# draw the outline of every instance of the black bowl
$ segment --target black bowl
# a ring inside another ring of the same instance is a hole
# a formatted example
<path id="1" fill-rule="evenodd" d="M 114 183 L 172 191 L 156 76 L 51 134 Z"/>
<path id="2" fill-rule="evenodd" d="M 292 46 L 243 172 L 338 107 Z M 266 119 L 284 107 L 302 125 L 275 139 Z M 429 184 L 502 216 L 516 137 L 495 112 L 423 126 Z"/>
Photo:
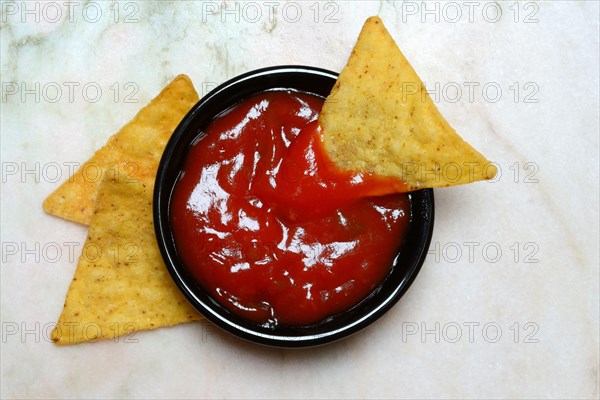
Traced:
<path id="1" fill-rule="evenodd" d="M 317 68 L 302 66 L 277 66 L 253 71 L 234 78 L 214 89 L 199 101 L 184 118 L 174 132 L 166 147 L 157 172 L 153 208 L 155 228 L 158 245 L 168 270 L 177 286 L 194 307 L 207 319 L 226 331 L 244 339 L 266 345 L 282 347 L 304 347 L 325 344 L 348 336 L 371 324 L 393 306 L 408 289 L 422 266 L 429 247 L 433 230 L 434 212 L 433 190 L 420 190 L 410 194 L 411 221 L 405 241 L 394 260 L 391 273 L 369 296 L 351 309 L 310 326 L 264 328 L 233 313 L 222 306 L 197 284 L 178 256 L 170 224 L 170 197 L 184 163 L 190 144 L 219 113 L 254 94 L 273 88 L 294 89 L 326 97 L 330 92 L 337 78 L 337 73 Z"/>

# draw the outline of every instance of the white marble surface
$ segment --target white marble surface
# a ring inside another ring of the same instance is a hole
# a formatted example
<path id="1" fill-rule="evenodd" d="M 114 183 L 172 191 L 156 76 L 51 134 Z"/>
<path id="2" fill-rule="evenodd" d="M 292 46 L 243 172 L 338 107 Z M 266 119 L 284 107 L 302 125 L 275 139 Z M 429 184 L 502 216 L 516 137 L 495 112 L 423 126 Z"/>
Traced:
<path id="1" fill-rule="evenodd" d="M 343 398 L 599 398 L 599 283 L 598 20 L 599 6 L 597 1 L 507 2 L 315 2 L 260 1 L 240 4 L 204 1 L 40 2 L 1 2 L 1 158 L 2 162 L 1 227 L 2 257 L 1 278 L 1 398 Z M 139 333 L 133 343 L 107 341 L 61 348 L 49 343 L 48 334 L 59 313 L 86 233 L 85 228 L 44 215 L 40 202 L 68 175 L 70 163 L 84 161 L 176 74 L 187 73 L 202 94 L 227 78 L 256 68 L 280 64 L 307 64 L 340 71 L 365 18 L 378 13 L 429 88 L 437 90 L 439 109 L 463 136 L 501 167 L 498 181 L 436 191 L 436 223 L 431 253 L 410 291 L 385 317 L 352 338 L 324 347 L 301 351 L 268 349 L 232 339 L 204 322 Z"/>

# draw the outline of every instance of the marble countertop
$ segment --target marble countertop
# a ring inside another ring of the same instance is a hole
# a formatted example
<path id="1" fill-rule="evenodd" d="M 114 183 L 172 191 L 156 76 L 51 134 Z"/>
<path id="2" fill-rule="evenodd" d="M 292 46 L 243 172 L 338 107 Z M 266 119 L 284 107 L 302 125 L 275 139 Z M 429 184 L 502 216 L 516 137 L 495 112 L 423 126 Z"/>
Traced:
<path id="1" fill-rule="evenodd" d="M 388 1 L 259 1 L 235 3 L 228 1 L 71 1 L 1 1 L 1 260 L 1 398 L 598 398 L 599 394 L 599 116 L 599 3 L 595 1 L 452 2 Z M 65 178 L 74 164 L 83 162 L 178 73 L 189 74 L 201 95 L 227 79 L 252 69 L 281 64 L 306 64 L 339 71 L 344 64 L 365 18 L 379 14 L 429 89 L 442 113 L 463 137 L 499 165 L 500 173 L 495 181 L 436 191 L 436 225 L 429 256 L 411 289 L 391 311 L 367 329 L 343 341 L 323 347 L 299 351 L 264 348 L 228 336 L 207 323 L 195 323 L 138 333 L 132 340 L 105 341 L 59 348 L 51 343 L 48 336 L 60 312 L 87 229 L 43 214 L 41 202 Z"/>

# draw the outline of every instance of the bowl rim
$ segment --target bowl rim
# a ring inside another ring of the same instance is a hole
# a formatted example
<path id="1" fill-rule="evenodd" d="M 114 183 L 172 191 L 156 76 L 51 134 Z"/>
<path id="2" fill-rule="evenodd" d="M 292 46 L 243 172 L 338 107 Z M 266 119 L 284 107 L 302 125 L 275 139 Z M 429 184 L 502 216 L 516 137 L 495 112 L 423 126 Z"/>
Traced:
<path id="1" fill-rule="evenodd" d="M 339 74 L 322 68 L 299 65 L 280 65 L 253 70 L 232 78 L 213 89 L 196 103 L 179 123 L 166 145 L 158 167 L 153 196 L 153 216 L 156 239 L 162 257 L 169 274 L 178 288 L 195 309 L 209 321 L 229 333 L 252 342 L 275 347 L 295 348 L 316 346 L 342 339 L 355 333 L 371 324 L 387 312 L 406 292 L 418 274 L 425 260 L 433 234 L 434 208 L 433 189 L 419 190 L 408 195 L 412 212 L 413 202 L 422 203 L 423 209 L 418 210 L 417 218 L 423 218 L 424 224 L 420 226 L 418 248 L 410 250 L 416 252 L 408 269 L 402 271 L 402 279 L 370 310 L 338 328 L 321 331 L 316 326 L 302 334 L 292 334 L 303 327 L 289 327 L 267 331 L 256 324 L 236 316 L 224 315 L 224 307 L 217 304 L 215 300 L 207 301 L 208 294 L 198 292 L 203 290 L 186 275 L 183 263 L 178 260 L 170 227 L 170 198 L 179 175 L 173 179 L 169 179 L 175 164 L 181 165 L 184 161 L 176 157 L 182 147 L 188 148 L 201 131 L 186 133 L 198 116 L 214 102 L 219 100 L 240 97 L 237 103 L 248 97 L 239 95 L 236 88 L 266 79 L 276 81 L 287 74 L 298 75 L 308 79 L 320 79 L 331 80 L 332 87 Z M 366 302 L 379 290 L 395 271 L 392 270 L 382 283 L 368 296 L 359 303 L 341 314 L 345 314 Z M 260 87 L 252 93 L 258 93 L 275 88 L 295 89 L 288 86 Z M 222 112 L 237 102 L 233 102 L 222 107 L 214 107 Z M 212 111 L 207 120 L 212 120 L 219 112 Z M 402 245 L 398 251 L 403 250 L 406 245 Z M 393 267 L 397 264 L 395 258 Z"/>

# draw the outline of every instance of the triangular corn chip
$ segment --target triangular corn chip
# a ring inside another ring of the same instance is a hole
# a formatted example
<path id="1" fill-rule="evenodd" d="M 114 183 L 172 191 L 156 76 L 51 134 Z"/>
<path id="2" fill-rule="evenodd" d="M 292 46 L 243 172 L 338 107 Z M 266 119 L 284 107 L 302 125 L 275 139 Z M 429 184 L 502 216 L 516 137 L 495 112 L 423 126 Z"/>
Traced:
<path id="1" fill-rule="evenodd" d="M 112 338 L 144 330 L 202 319 L 176 287 L 163 263 L 155 238 L 152 213 L 152 187 L 115 173 L 106 176 L 98 189 L 96 209 L 93 213 L 87 239 L 82 251 L 75 274 L 68 291 L 63 309 L 56 326 L 51 335 L 53 341 L 59 344 L 70 344 L 102 338 Z"/>
<path id="2" fill-rule="evenodd" d="M 462 139 L 442 116 L 427 93 L 423 83 L 402 53 L 378 17 L 371 17 L 365 23 L 346 66 L 342 71 L 330 95 L 325 102 L 319 120 L 323 130 L 324 147 L 334 163 L 343 169 L 368 172 L 383 176 L 397 177 L 404 182 L 409 190 L 457 185 L 495 177 L 496 167 Z"/>
<path id="3" fill-rule="evenodd" d="M 105 172 L 111 168 L 120 174 L 128 175 L 131 179 L 138 180 L 145 184 L 153 183 L 160 159 L 167 141 L 178 124 L 188 111 L 198 100 L 198 96 L 190 79 L 184 75 L 179 75 L 167 86 L 125 126 L 108 140 L 107 144 L 98 151 L 44 201 L 43 208 L 48 213 L 72 221 L 89 225 L 94 208 L 97 190 Z"/>

